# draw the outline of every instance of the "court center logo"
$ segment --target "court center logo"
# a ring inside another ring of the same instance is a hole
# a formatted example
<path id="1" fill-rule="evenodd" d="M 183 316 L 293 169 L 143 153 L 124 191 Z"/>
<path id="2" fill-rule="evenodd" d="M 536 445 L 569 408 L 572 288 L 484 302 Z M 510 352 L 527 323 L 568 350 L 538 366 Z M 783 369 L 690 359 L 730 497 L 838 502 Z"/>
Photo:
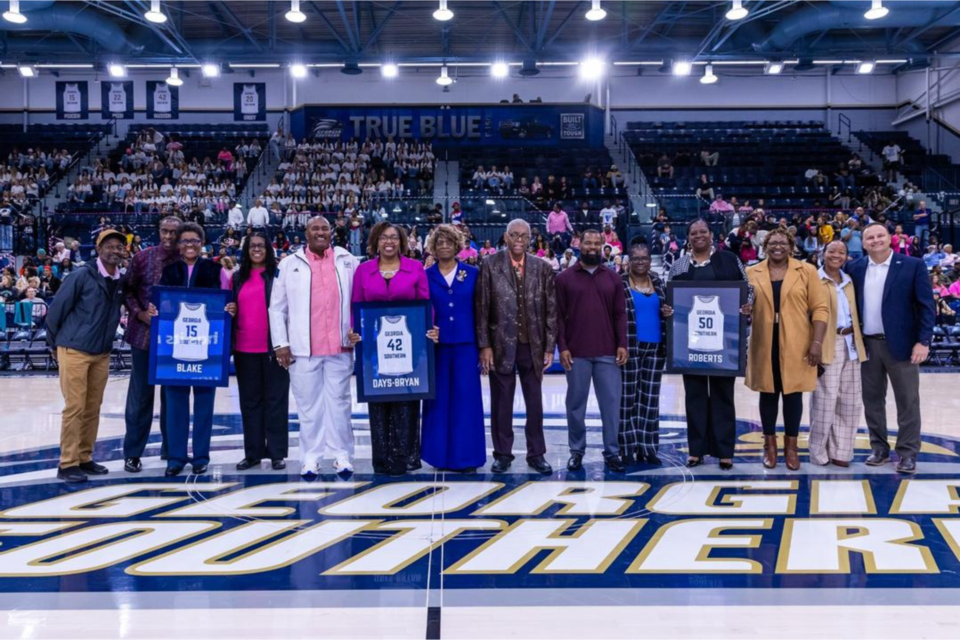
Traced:
<path id="1" fill-rule="evenodd" d="M 960 588 L 960 442 L 927 435 L 920 455 L 921 473 L 911 478 L 898 477 L 889 466 L 875 470 L 861 465 L 869 443 L 860 443 L 852 468 L 837 471 L 806 465 L 803 472 L 759 471 L 760 443 L 755 424 L 740 423 L 737 474 L 701 467 L 693 475 L 681 466 L 684 456 L 680 416 L 664 419 L 663 468 L 633 467 L 625 474 L 606 474 L 598 463 L 579 475 L 558 471 L 551 477 L 522 474 L 421 474 L 394 481 L 359 473 L 346 481 L 330 474 L 311 484 L 289 476 L 259 473 L 192 476 L 186 481 L 113 474 L 80 490 L 49 480 L 50 451 L 17 453 L 0 461 L 0 592 L 110 591 L 119 583 L 137 591 L 345 589 L 423 589 L 441 579 L 445 589 L 564 588 L 578 589 L 801 588 Z M 220 438 L 237 436 L 234 416 L 218 416 Z M 116 442 L 104 441 L 100 453 L 116 450 Z"/>

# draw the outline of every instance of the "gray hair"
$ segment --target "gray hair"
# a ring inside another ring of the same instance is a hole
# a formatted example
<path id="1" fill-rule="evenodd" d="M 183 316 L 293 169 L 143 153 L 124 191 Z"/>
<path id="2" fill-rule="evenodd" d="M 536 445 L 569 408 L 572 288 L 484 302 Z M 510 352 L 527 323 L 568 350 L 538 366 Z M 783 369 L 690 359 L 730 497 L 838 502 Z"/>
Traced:
<path id="1" fill-rule="evenodd" d="M 527 235 L 531 235 L 531 228 L 528 222 L 519 218 L 511 220 L 507 225 L 506 230 L 507 233 L 510 233 L 511 229 L 520 226 L 524 228 L 527 234 Z"/>

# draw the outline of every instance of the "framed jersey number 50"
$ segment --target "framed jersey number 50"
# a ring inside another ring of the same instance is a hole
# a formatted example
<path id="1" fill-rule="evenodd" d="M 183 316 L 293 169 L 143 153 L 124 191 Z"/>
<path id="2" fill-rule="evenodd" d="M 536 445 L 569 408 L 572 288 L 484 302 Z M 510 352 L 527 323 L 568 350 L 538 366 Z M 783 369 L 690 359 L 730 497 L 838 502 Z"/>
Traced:
<path id="1" fill-rule="evenodd" d="M 720 376 L 741 376 L 745 374 L 746 360 L 746 317 L 740 313 L 740 307 L 748 302 L 748 286 L 746 282 L 678 281 L 667 285 L 667 303 L 675 310 L 672 318 L 667 320 L 667 373 Z"/>
<path id="2" fill-rule="evenodd" d="M 432 326 L 432 312 L 429 300 L 369 302 L 354 304 L 354 329 L 362 337 L 356 348 L 358 402 L 386 402 L 434 399 L 435 389 L 434 345 L 425 335 Z"/>

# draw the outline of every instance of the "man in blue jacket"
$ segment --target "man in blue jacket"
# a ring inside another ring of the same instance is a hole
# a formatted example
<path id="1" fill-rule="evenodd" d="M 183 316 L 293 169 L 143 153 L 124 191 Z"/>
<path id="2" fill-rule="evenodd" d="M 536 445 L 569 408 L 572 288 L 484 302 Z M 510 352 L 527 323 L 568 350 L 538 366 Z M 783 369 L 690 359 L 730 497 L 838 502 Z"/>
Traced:
<path id="1" fill-rule="evenodd" d="M 872 453 L 865 462 L 870 466 L 879 466 L 888 462 L 890 451 L 886 420 L 886 395 L 888 378 L 893 389 L 897 408 L 898 430 L 896 449 L 899 459 L 897 472 L 911 474 L 916 472 L 916 457 L 920 449 L 921 419 L 919 389 L 919 365 L 928 357 L 935 319 L 932 287 L 923 260 L 892 252 L 889 232 L 882 223 L 871 223 L 863 231 L 863 243 L 867 256 L 848 264 L 846 269 L 854 283 L 861 326 L 868 357 L 862 366 L 862 394 L 866 420 L 870 433 Z"/>
<path id="2" fill-rule="evenodd" d="M 88 474 L 101 475 L 108 473 L 107 468 L 93 461 L 92 454 L 98 431 L 100 408 L 109 373 L 110 355 L 119 321 L 123 294 L 119 281 L 120 277 L 119 264 L 125 253 L 126 237 L 117 230 L 108 229 L 101 232 L 97 239 L 97 260 L 77 268 L 63 283 L 56 295 L 46 317 L 47 343 L 56 349 L 61 390 L 65 400 L 61 428 L 61 454 L 57 477 L 69 483 L 85 482 Z"/>

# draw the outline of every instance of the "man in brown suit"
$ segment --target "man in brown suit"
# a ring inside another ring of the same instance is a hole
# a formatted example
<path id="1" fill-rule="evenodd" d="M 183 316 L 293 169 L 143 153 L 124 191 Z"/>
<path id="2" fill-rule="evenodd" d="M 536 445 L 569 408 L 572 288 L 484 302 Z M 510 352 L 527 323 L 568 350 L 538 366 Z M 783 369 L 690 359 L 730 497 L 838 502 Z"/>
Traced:
<path id="1" fill-rule="evenodd" d="M 521 219 L 515 219 L 508 224 L 505 236 L 506 249 L 484 260 L 481 266 L 476 304 L 477 338 L 483 374 L 489 374 L 491 395 L 491 430 L 495 461 L 491 469 L 495 473 L 505 473 L 513 461 L 513 404 L 518 372 L 526 407 L 527 417 L 525 431 L 528 464 L 539 473 L 550 474 L 553 470 L 543 457 L 546 451 L 543 431 L 542 380 L 544 372 L 553 362 L 557 325 L 557 314 L 553 271 L 546 261 L 527 254 L 531 233 L 528 223 Z"/>

